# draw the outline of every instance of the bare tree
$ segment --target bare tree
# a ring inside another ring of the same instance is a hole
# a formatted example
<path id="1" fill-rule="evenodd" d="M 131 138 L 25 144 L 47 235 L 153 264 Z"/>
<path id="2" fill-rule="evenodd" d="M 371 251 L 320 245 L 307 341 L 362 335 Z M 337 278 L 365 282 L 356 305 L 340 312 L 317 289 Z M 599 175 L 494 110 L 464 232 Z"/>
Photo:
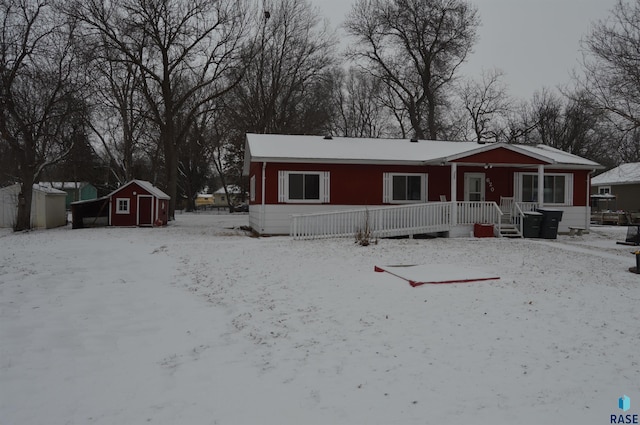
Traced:
<path id="1" fill-rule="evenodd" d="M 242 71 L 241 82 L 212 108 L 219 117 L 212 125 L 212 137 L 213 160 L 225 188 L 230 184 L 240 186 L 244 190 L 248 183 L 242 176 L 242 168 L 246 133 L 320 134 L 329 132 L 332 113 L 332 90 L 336 83 L 332 77 L 335 58 L 334 48 L 337 41 L 326 21 L 320 19 L 319 11 L 306 0 L 267 0 L 253 11 L 254 44 L 247 47 L 256 55 L 244 55 L 249 58 Z"/>
<path id="2" fill-rule="evenodd" d="M 610 165 L 614 166 L 622 163 L 635 162 L 640 162 L 640 127 L 633 130 L 623 133 L 620 138 L 616 146 L 615 153 L 615 162 Z"/>
<path id="3" fill-rule="evenodd" d="M 264 1 L 264 9 L 255 10 L 253 26 L 256 30 L 256 42 L 251 48 L 257 53 L 246 66 L 244 77 L 241 82 L 225 100 L 227 110 L 234 126 L 247 132 L 264 133 L 311 133 L 327 127 L 329 102 L 331 82 L 329 71 L 334 62 L 334 47 L 336 40 L 325 22 L 320 20 L 319 10 L 312 8 L 307 0 Z"/>
<path id="4" fill-rule="evenodd" d="M 135 168 L 136 159 L 141 157 L 143 145 L 151 143 L 150 137 L 153 133 L 150 127 L 150 122 L 146 107 L 146 103 L 141 91 L 142 87 L 141 74 L 138 67 L 127 61 L 123 60 L 120 51 L 103 51 L 108 48 L 108 44 L 99 42 L 89 44 L 92 52 L 102 52 L 93 57 L 91 71 L 95 78 L 92 82 L 92 87 L 97 96 L 93 97 L 94 102 L 93 107 L 94 118 L 91 127 L 93 131 L 94 137 L 98 139 L 102 148 L 101 152 L 109 162 L 111 173 L 119 185 L 123 184 L 136 177 Z"/>
<path id="5" fill-rule="evenodd" d="M 640 127 L 640 0 L 634 0 L 630 2 L 618 0 L 608 19 L 599 21 L 594 25 L 592 31 L 582 42 L 586 54 L 583 62 L 585 78 L 581 87 L 594 98 L 598 106 L 617 117 L 621 129 L 628 130 Z"/>
<path id="6" fill-rule="evenodd" d="M 349 56 L 386 84 L 398 99 L 406 113 L 415 137 L 437 139 L 441 129 L 441 117 L 449 95 L 447 91 L 450 87 L 460 66 L 469 54 L 476 39 L 476 32 L 479 22 L 476 8 L 465 0 L 357 0 L 345 23 L 345 28 L 356 40 L 356 44 L 349 51 Z"/>
<path id="7" fill-rule="evenodd" d="M 610 164 L 614 153 L 610 148 L 615 145 L 615 135 L 611 134 L 609 123 L 603 111 L 593 105 L 593 99 L 587 94 L 582 91 L 565 92 L 564 96 L 548 89 L 544 89 L 535 93 L 532 100 L 527 106 L 525 116 L 521 122 L 525 124 L 520 127 L 529 129 L 519 142 L 535 144 L 542 144 L 591 159 L 598 162 Z"/>
<path id="8" fill-rule="evenodd" d="M 464 108 L 467 113 L 476 141 L 498 140 L 502 132 L 503 125 L 500 121 L 510 110 L 511 102 L 507 94 L 507 90 L 506 86 L 502 81 L 504 74 L 501 70 L 494 69 L 489 71 L 482 71 L 480 80 L 467 79 L 460 88 L 460 95 Z"/>
<path id="9" fill-rule="evenodd" d="M 335 113 L 332 119 L 332 128 L 331 133 L 345 137 L 380 137 L 389 136 L 394 133 L 390 122 L 389 109 L 385 108 L 384 95 L 386 88 L 381 80 L 374 78 L 368 73 L 356 68 L 350 68 L 346 73 L 341 71 L 335 73 L 335 79 L 336 83 L 333 96 Z"/>
<path id="10" fill-rule="evenodd" d="M 15 230 L 30 229 L 31 204 L 33 183 L 37 183 L 44 169 L 65 157 L 73 145 L 73 141 L 84 128 L 86 105 L 80 99 L 79 90 L 82 74 L 73 48 L 74 26 L 72 22 L 67 22 L 57 14 L 48 0 L 5 0 L 0 3 L 0 20 L 2 24 L 0 35 L 0 116 L 0 142 L 7 146 L 18 166 L 18 176 L 21 186 Z"/>
<path id="11" fill-rule="evenodd" d="M 67 12 L 81 21 L 90 33 L 98 32 L 110 49 L 119 51 L 122 55 L 121 60 L 138 68 L 141 78 L 142 93 L 146 101 L 150 117 L 157 127 L 164 158 L 165 186 L 171 198 L 169 213 L 170 217 L 174 216 L 177 195 L 178 169 L 178 146 L 185 141 L 190 127 L 203 104 L 222 95 L 234 87 L 243 75 L 242 69 L 247 60 L 243 55 L 252 52 L 243 46 L 248 32 L 247 5 L 243 0 L 117 0 L 107 3 L 97 0 L 78 0 L 68 3 Z"/>

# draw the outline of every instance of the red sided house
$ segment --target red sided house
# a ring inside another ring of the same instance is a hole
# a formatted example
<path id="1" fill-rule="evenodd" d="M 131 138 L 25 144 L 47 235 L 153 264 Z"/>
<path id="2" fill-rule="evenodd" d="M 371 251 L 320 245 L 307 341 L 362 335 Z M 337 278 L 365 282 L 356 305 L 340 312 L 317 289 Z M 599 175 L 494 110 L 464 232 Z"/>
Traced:
<path id="1" fill-rule="evenodd" d="M 568 231 L 570 227 L 590 228 L 589 194 L 591 173 L 602 166 L 592 161 L 543 145 L 534 146 L 497 143 L 458 142 L 397 139 L 373 139 L 312 136 L 247 134 L 244 171 L 250 180 L 250 198 L 249 217 L 250 225 L 258 234 L 290 234 L 295 237 L 352 236 L 359 230 L 369 229 L 374 236 L 394 236 L 445 232 L 450 236 L 469 236 L 477 224 L 492 224 L 496 236 L 521 236 L 527 212 L 542 209 L 563 211 L 559 231 Z"/>
<path id="2" fill-rule="evenodd" d="M 75 202 L 71 204 L 73 219 L 73 228 L 79 228 L 99 225 L 122 226 L 157 226 L 166 225 L 168 221 L 168 210 L 170 197 L 148 181 L 132 180 L 104 197 L 93 200 Z"/>

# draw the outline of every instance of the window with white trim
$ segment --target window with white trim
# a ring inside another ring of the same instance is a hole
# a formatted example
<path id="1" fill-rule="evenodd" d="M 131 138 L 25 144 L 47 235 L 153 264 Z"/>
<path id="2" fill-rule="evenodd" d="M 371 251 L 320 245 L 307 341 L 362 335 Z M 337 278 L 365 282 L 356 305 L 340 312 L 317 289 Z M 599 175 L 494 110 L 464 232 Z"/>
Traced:
<path id="1" fill-rule="evenodd" d="M 383 173 L 383 203 L 413 203 L 426 202 L 427 198 L 427 175 L 420 173 Z"/>
<path id="2" fill-rule="evenodd" d="M 279 202 L 302 203 L 328 203 L 330 200 L 330 173 L 319 171 L 279 171 Z"/>
<path id="3" fill-rule="evenodd" d="M 599 186 L 598 189 L 598 194 L 600 195 L 611 194 L 611 186 Z"/>
<path id="4" fill-rule="evenodd" d="M 129 208 L 130 202 L 129 198 L 117 198 L 116 201 L 116 214 L 129 214 L 130 210 Z"/>
<path id="5" fill-rule="evenodd" d="M 547 205 L 572 205 L 573 201 L 573 174 L 556 173 L 550 174 L 545 173 L 543 187 L 543 203 Z M 519 192 L 516 197 L 519 202 L 538 202 L 538 175 L 533 173 L 516 173 L 516 188 Z"/>
<path id="6" fill-rule="evenodd" d="M 256 197 L 256 177 L 254 174 L 250 179 L 250 201 L 253 202 L 255 201 Z"/>

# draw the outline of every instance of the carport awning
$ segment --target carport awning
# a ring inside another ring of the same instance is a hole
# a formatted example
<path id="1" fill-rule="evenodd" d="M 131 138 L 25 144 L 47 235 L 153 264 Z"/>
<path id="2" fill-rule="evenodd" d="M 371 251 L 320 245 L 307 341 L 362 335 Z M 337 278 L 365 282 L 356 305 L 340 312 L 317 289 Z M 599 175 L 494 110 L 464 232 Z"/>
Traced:
<path id="1" fill-rule="evenodd" d="M 82 228 L 88 225 L 96 225 L 104 223 L 104 218 L 107 218 L 107 223 L 108 225 L 109 209 L 109 202 L 110 198 L 108 196 L 90 200 L 71 202 L 72 220 L 72 228 Z M 99 219 L 103 217 L 103 221 Z"/>

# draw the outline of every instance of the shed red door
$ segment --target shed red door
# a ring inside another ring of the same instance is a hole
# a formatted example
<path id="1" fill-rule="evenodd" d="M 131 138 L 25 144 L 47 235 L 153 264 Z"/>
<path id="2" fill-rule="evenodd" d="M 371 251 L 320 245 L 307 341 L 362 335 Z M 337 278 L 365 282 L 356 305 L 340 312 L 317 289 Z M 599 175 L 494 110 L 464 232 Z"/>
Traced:
<path id="1" fill-rule="evenodd" d="M 152 206 L 153 198 L 150 196 L 138 196 L 138 225 L 143 226 L 151 226 L 153 222 L 152 212 Z"/>

